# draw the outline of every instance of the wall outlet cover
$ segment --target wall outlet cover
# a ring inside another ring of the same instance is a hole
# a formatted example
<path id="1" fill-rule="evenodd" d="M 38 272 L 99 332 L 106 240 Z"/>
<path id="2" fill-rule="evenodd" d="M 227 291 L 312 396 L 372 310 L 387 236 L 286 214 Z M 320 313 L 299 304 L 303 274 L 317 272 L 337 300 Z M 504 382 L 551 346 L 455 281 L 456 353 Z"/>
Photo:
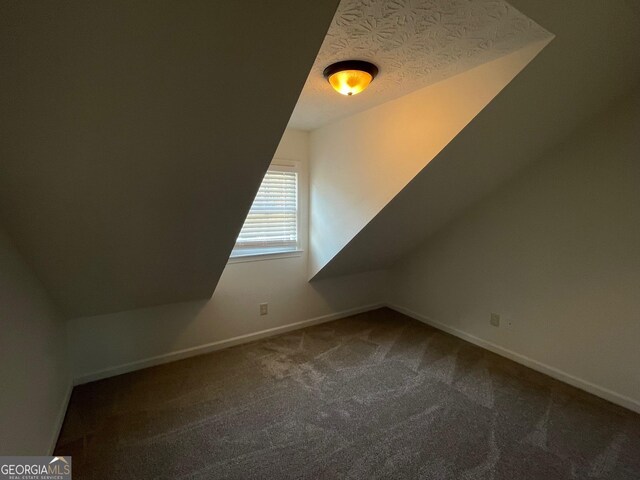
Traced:
<path id="1" fill-rule="evenodd" d="M 491 313 L 490 322 L 491 325 L 497 327 L 501 326 L 500 325 L 500 315 L 496 313 Z"/>

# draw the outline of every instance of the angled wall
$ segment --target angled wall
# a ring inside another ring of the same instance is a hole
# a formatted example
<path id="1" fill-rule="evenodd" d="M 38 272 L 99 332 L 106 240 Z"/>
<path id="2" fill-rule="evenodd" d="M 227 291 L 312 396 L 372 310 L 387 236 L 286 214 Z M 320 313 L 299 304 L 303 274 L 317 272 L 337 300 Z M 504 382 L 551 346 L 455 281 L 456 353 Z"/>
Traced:
<path id="1" fill-rule="evenodd" d="M 43 288 L 23 260 L 6 234 L 0 228 L 0 455 L 50 455 L 64 417 L 71 386 L 71 376 L 67 356 L 67 344 L 65 324 Z"/>
<path id="2" fill-rule="evenodd" d="M 309 283 L 307 279 L 308 199 L 308 164 L 309 132 L 287 129 L 276 152 L 275 158 L 300 163 L 300 253 L 281 258 L 265 257 L 252 260 L 234 259 L 227 264 L 212 298 L 207 301 L 178 303 L 105 315 L 71 319 L 68 324 L 72 363 L 76 381 L 81 383 L 166 361 L 205 352 L 210 349 L 256 338 L 266 330 L 272 334 L 298 326 L 335 318 L 379 304 L 383 296 L 384 272 L 375 272 Z M 269 313 L 265 316 L 259 316 L 259 304 L 264 302 L 269 304 Z"/>
<path id="3" fill-rule="evenodd" d="M 519 73 L 544 47 L 549 41 L 535 43 L 518 51 L 402 97 L 313 131 L 311 137 L 311 235 L 309 274 L 311 278 L 317 275 L 348 243 L 363 228 Z"/>
<path id="4" fill-rule="evenodd" d="M 640 18 L 628 2 L 601 3 L 575 0 L 559 2 L 552 0 L 514 0 L 512 4 L 557 35 L 552 42 L 497 96 L 396 196 L 322 269 L 319 276 L 326 277 L 387 268 L 472 205 L 568 136 L 593 115 L 630 90 L 640 80 L 640 31 L 637 27 Z"/>
<path id="5" fill-rule="evenodd" d="M 67 317 L 113 312 L 173 302 L 210 298 L 265 171 L 283 133 L 299 93 L 329 25 L 338 0 L 280 0 L 276 2 L 191 0 L 142 2 L 124 0 L 55 3 L 51 1 L 3 2 L 0 8 L 0 159 L 0 218 L 22 254 Z"/>
<path id="6" fill-rule="evenodd" d="M 619 99 L 615 106 L 601 113 L 561 143 L 541 156 L 527 168 L 467 210 L 399 263 L 390 276 L 389 302 L 403 311 L 586 390 L 640 412 L 640 225 L 640 136 L 640 88 L 632 95 Z M 501 325 L 497 328 L 489 324 L 491 312 L 501 314 Z M 426 220 L 418 216 L 416 223 Z"/>

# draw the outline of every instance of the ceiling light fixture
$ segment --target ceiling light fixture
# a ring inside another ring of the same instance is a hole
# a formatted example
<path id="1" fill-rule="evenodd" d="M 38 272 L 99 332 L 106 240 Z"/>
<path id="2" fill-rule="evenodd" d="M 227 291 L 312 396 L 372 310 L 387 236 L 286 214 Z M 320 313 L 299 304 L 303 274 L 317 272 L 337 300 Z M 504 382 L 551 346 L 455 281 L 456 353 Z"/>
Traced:
<path id="1" fill-rule="evenodd" d="M 335 63 L 325 68 L 323 75 L 337 92 L 343 95 L 350 96 L 360 93 L 371 83 L 378 73 L 378 68 L 373 64 L 369 62 L 357 60 L 348 60 Z"/>

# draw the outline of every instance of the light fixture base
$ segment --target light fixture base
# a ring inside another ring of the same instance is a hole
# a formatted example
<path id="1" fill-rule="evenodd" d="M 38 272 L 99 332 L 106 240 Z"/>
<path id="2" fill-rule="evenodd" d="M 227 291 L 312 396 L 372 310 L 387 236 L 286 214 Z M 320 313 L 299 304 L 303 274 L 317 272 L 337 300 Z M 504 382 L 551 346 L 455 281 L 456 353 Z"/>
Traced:
<path id="1" fill-rule="evenodd" d="M 359 60 L 347 60 L 332 64 L 324 69 L 323 75 L 337 92 L 343 95 L 350 96 L 360 93 L 371 83 L 378 73 L 378 67 L 370 62 Z"/>
<path id="2" fill-rule="evenodd" d="M 354 70 L 363 71 L 370 74 L 374 78 L 376 77 L 379 71 L 378 67 L 372 63 L 361 60 L 347 60 L 334 63 L 326 67 L 323 72 L 324 78 L 328 80 L 330 76 L 341 71 L 350 70 Z"/>

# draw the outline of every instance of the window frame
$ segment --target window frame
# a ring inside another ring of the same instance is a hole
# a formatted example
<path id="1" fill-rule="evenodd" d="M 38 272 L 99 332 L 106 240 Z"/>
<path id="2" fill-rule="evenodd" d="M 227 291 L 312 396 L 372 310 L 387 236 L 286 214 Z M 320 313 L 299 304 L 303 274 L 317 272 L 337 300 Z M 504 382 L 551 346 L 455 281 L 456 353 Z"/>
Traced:
<path id="1" fill-rule="evenodd" d="M 274 259 L 283 258 L 298 257 L 302 255 L 303 251 L 301 247 L 301 172 L 300 162 L 291 160 L 274 159 L 265 173 L 271 171 L 292 172 L 296 173 L 296 245 L 289 249 L 277 249 L 277 246 L 270 250 L 268 247 L 249 250 L 245 253 L 235 251 L 235 244 L 227 263 L 238 263 Z"/>

